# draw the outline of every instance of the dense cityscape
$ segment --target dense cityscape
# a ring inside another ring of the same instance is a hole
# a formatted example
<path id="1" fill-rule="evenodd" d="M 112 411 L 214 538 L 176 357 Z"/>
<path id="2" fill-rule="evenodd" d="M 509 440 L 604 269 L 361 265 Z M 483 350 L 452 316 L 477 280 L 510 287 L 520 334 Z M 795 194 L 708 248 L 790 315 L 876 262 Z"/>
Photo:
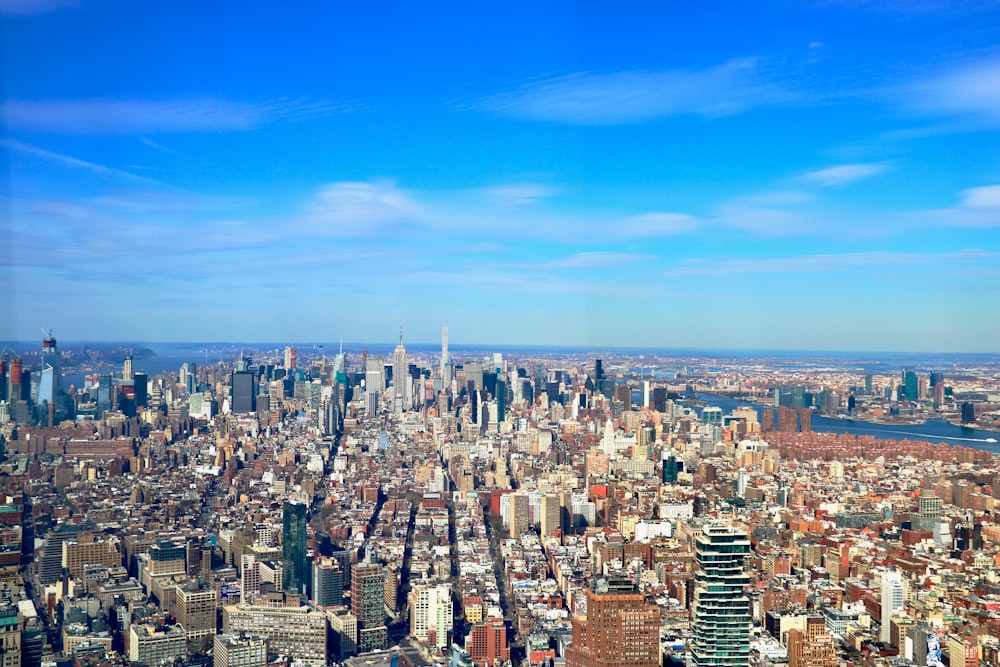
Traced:
<path id="1" fill-rule="evenodd" d="M 212 665 L 219 667 L 338 665 L 577 667 L 688 665 L 817 667 L 950 664 L 956 667 L 1000 665 L 1000 524 L 993 523 L 1000 451 L 991 435 L 1000 423 L 1000 362 L 988 355 L 935 356 L 933 369 L 850 355 L 619 351 L 594 357 L 582 351 L 450 349 L 446 327 L 439 348 L 378 345 L 355 354 L 332 346 L 188 346 L 188 361 L 154 374 L 142 370 L 171 364 L 150 348 L 123 344 L 59 345 L 50 330 L 37 347 L 8 346 L 0 356 L 3 607 L 0 611 L 5 665 Z M 893 439 L 833 429 L 845 421 L 895 433 Z M 900 430 L 935 423 L 944 440 Z"/>
<path id="2" fill-rule="evenodd" d="M 0 0 L 0 667 L 1000 667 L 1000 0 L 740 0 L 736 2 L 596 2 L 589 0 L 438 2 Z"/>

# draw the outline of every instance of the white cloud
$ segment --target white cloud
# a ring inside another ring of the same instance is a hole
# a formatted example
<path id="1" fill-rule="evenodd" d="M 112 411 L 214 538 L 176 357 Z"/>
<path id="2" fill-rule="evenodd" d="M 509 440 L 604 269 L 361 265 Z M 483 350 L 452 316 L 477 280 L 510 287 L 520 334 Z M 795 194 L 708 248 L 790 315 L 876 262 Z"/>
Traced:
<path id="1" fill-rule="evenodd" d="M 505 116 L 541 121 L 551 121 L 582 125 L 616 124 L 647 121 L 672 115 L 689 114 L 711 117 L 732 115 L 755 107 L 788 103 L 797 99 L 797 95 L 768 80 L 756 58 L 745 58 L 702 69 L 680 69 L 656 72 L 630 71 L 603 74 L 586 72 L 545 79 L 475 102 L 472 108 Z"/>
<path id="2" fill-rule="evenodd" d="M 306 212 L 293 224 L 296 232 L 320 236 L 340 236 L 355 237 L 384 234 L 390 228 L 412 227 L 426 221 L 426 215 L 419 204 L 406 192 L 387 182 L 341 182 L 326 186 L 313 199 Z"/>
<path id="3" fill-rule="evenodd" d="M 250 130 L 277 120 L 291 120 L 326 115 L 348 109 L 346 105 L 320 101 L 275 99 L 259 102 L 238 102 L 206 98 L 160 100 L 138 99 L 92 99 L 49 101 L 10 100 L 3 103 L 0 110 L 9 128 L 68 134 L 126 134 Z M 154 145 L 145 138 L 144 143 Z"/>
<path id="4" fill-rule="evenodd" d="M 800 180 L 826 187 L 833 187 L 842 186 L 879 175 L 887 171 L 888 166 L 881 163 L 871 163 L 867 164 L 842 164 L 806 173 L 800 176 Z"/>
<path id="5" fill-rule="evenodd" d="M 990 185 L 963 190 L 959 195 L 960 200 L 957 205 L 948 208 L 926 211 L 918 213 L 918 217 L 927 219 L 936 224 L 959 227 L 986 228 L 1000 227 L 1000 185 Z"/>
<path id="6" fill-rule="evenodd" d="M 962 192 L 962 207 L 967 209 L 978 210 L 993 210 L 1000 213 L 1000 185 L 993 185 L 968 189 Z"/>
<path id="7" fill-rule="evenodd" d="M 1000 123 L 1000 56 L 987 59 L 959 63 L 937 71 L 895 91 L 895 95 L 907 111 L 935 115 L 954 116 L 991 126 Z"/>

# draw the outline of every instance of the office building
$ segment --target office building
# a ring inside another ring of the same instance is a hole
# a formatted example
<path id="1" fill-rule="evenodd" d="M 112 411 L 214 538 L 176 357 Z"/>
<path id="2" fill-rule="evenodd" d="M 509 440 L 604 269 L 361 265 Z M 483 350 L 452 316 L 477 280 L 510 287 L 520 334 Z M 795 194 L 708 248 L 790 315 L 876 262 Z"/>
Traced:
<path id="1" fill-rule="evenodd" d="M 232 390 L 231 411 L 235 414 L 242 414 L 251 413 L 256 411 L 256 403 L 257 385 L 255 373 L 249 370 L 235 371 L 232 375 Z"/>
<path id="2" fill-rule="evenodd" d="M 904 609 L 904 588 L 901 573 L 897 570 L 891 569 L 886 571 L 882 574 L 881 591 L 881 621 L 880 640 L 888 644 L 891 640 L 891 619 L 894 613 Z"/>
<path id="3" fill-rule="evenodd" d="M 823 616 L 809 616 L 806 620 L 805 629 L 793 628 L 789 630 L 787 643 L 788 655 L 788 667 L 838 667 L 839 663 L 832 636 L 828 633 Z"/>
<path id="4" fill-rule="evenodd" d="M 312 574 L 312 600 L 317 606 L 326 607 L 342 605 L 345 579 L 344 571 L 336 558 L 318 557 L 311 562 Z"/>
<path id="5" fill-rule="evenodd" d="M 527 495 L 523 493 L 515 493 L 510 495 L 510 505 L 509 528 L 510 536 L 516 539 L 528 530 L 530 523 L 530 516 L 529 499 Z"/>
<path id="6" fill-rule="evenodd" d="M 449 647 L 454 620 L 450 586 L 445 585 L 417 586 L 409 593 L 410 621 L 410 634 L 421 642 L 441 650 Z"/>
<path id="7" fill-rule="evenodd" d="M 192 582 L 184 586 L 179 587 L 176 593 L 176 615 L 178 623 L 184 627 L 189 641 L 200 641 L 209 636 L 215 635 L 217 627 L 218 592 L 211 586 L 198 582 Z"/>
<path id="8" fill-rule="evenodd" d="M 122 565 L 122 559 L 119 540 L 115 537 L 109 537 L 105 539 L 99 539 L 92 533 L 86 532 L 62 542 L 62 566 L 74 577 L 80 577 L 87 565 L 102 565 L 108 567 L 116 567 Z"/>
<path id="9" fill-rule="evenodd" d="M 646 604 L 644 595 L 635 591 L 630 581 L 599 578 L 592 582 L 590 589 L 586 591 L 586 614 L 576 614 L 572 619 L 573 643 L 566 651 L 566 667 L 660 667 L 660 645 L 659 638 L 660 614 L 656 607 Z"/>
<path id="10" fill-rule="evenodd" d="M 308 577 L 308 563 L 306 557 L 307 535 L 307 507 L 304 503 L 296 501 L 285 501 L 283 509 L 282 556 L 283 580 L 283 588 L 286 591 L 305 595 Z"/>
<path id="11" fill-rule="evenodd" d="M 544 536 L 556 533 L 561 527 L 561 498 L 556 494 L 546 494 L 541 498 L 540 527 L 540 535 Z"/>
<path id="12" fill-rule="evenodd" d="M 300 603 L 300 596 L 287 596 L 283 593 L 269 593 L 260 597 L 259 604 L 245 604 L 223 606 L 223 634 L 248 634 L 260 636 L 266 640 L 269 652 L 285 656 L 312 665 L 326 665 L 327 620 L 325 614 Z"/>
<path id="13" fill-rule="evenodd" d="M 264 637 L 244 634 L 226 634 L 214 636 L 213 649 L 213 667 L 265 667 L 268 663 L 267 657 L 268 649 L 267 641 Z"/>
<path id="14" fill-rule="evenodd" d="M 382 567 L 376 564 L 365 562 L 353 566 L 351 572 L 351 610 L 357 621 L 359 630 L 358 645 L 359 652 L 366 652 L 385 648 L 388 640 L 384 609 L 385 575 Z"/>
<path id="15" fill-rule="evenodd" d="M 337 606 L 326 610 L 328 620 L 330 628 L 330 641 L 328 649 L 330 659 L 334 661 L 340 661 L 357 654 L 357 640 L 358 634 L 357 619 L 346 606 Z"/>
<path id="16" fill-rule="evenodd" d="M 187 642 L 185 628 L 180 624 L 169 626 L 151 623 L 136 624 L 131 623 L 128 630 L 128 639 L 127 654 L 129 662 L 143 665 L 154 666 L 165 662 L 169 663 L 176 659 L 187 655 Z"/>
<path id="17" fill-rule="evenodd" d="M 465 649 L 469 654 L 474 665 L 494 665 L 498 660 L 504 662 L 510 660 L 510 649 L 507 644 L 507 629 L 503 618 L 492 618 L 483 622 L 475 624 L 466 639 Z"/>
<path id="18" fill-rule="evenodd" d="M 693 606 L 693 640 L 691 644 L 692 667 L 746 667 L 749 662 L 750 603 L 745 589 L 751 583 L 744 569 L 744 563 L 750 548 L 750 543 L 745 533 L 732 527 L 710 522 L 696 538 L 695 553 L 698 569 L 696 573 Z"/>

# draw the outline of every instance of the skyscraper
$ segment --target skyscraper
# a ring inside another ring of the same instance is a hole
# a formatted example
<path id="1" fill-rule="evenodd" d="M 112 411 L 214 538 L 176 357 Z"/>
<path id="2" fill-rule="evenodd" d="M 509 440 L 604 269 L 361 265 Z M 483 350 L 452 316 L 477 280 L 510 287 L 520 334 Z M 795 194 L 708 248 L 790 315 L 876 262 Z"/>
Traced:
<path id="1" fill-rule="evenodd" d="M 283 508 L 283 522 L 282 545 L 283 587 L 285 591 L 301 594 L 305 594 L 308 577 L 308 564 L 306 558 L 307 526 L 307 506 L 303 503 L 296 501 L 285 501 Z"/>
<path id="2" fill-rule="evenodd" d="M 881 595 L 881 621 L 880 640 L 888 644 L 891 640 L 891 618 L 894 613 L 904 608 L 904 593 L 902 577 L 899 571 L 892 569 L 884 572 L 882 576 Z"/>
<path id="3" fill-rule="evenodd" d="M 547 494 L 542 497 L 541 502 L 540 533 L 542 536 L 551 535 L 561 528 L 561 508 L 560 497 L 556 494 Z"/>
<path id="4" fill-rule="evenodd" d="M 750 583 L 749 577 L 744 571 L 744 562 L 751 546 L 746 534 L 730 526 L 709 523 L 696 539 L 696 559 L 699 569 L 696 574 L 694 597 L 694 639 L 691 648 L 692 667 L 745 667 L 749 661 L 750 602 L 745 589 Z"/>
<path id="5" fill-rule="evenodd" d="M 442 327 L 442 348 L 439 374 L 442 380 L 442 390 L 447 389 L 451 383 L 451 379 L 448 348 L 448 327 Z"/>
<path id="6" fill-rule="evenodd" d="M 914 371 L 908 370 L 904 370 L 902 373 L 903 384 L 906 400 L 913 401 L 919 400 L 920 397 L 918 391 L 918 380 L 917 375 Z"/>
<path id="7" fill-rule="evenodd" d="M 399 413 L 408 411 L 412 404 L 411 394 L 412 390 L 412 384 L 409 374 L 406 352 L 403 342 L 402 329 L 400 329 L 399 342 L 394 350 L 393 361 L 394 411 Z"/>
<path id="8" fill-rule="evenodd" d="M 530 517 L 529 500 L 528 496 L 523 493 L 515 493 L 510 496 L 510 516 L 509 520 L 510 532 L 511 537 L 517 539 L 522 534 L 528 530 Z"/>
<path id="9" fill-rule="evenodd" d="M 385 574 L 381 566 L 368 562 L 356 564 L 351 570 L 351 612 L 356 617 L 359 630 L 358 643 L 359 653 L 386 648 L 388 639 L 384 608 Z"/>
<path id="10" fill-rule="evenodd" d="M 255 389 L 256 377 L 252 371 L 246 370 L 235 371 L 232 376 L 232 396 L 231 409 L 234 414 L 240 414 L 256 412 L 256 393 Z"/>
<path id="11" fill-rule="evenodd" d="M 575 615 L 572 621 L 573 633 L 572 645 L 566 650 L 566 667 L 658 667 L 660 663 L 660 646 L 659 639 L 660 615 L 656 607 L 646 604 L 644 595 L 636 592 L 621 592 L 623 582 L 614 582 L 613 587 L 607 579 L 601 578 L 593 580 L 590 589 L 586 591 L 586 615 Z"/>

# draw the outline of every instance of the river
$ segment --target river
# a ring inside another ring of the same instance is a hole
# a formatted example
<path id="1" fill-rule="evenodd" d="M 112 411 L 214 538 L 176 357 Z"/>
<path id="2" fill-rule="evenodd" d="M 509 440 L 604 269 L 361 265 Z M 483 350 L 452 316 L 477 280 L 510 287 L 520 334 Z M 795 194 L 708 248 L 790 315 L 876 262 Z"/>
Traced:
<path id="1" fill-rule="evenodd" d="M 914 424 L 910 425 L 874 423 L 860 420 L 824 417 L 813 413 L 811 424 L 813 432 L 844 433 L 856 435 L 869 435 L 881 439 L 902 440 L 906 439 L 965 446 L 997 453 L 1000 453 L 1000 433 L 954 425 L 943 419 L 929 419 L 923 424 Z M 759 414 L 764 406 L 750 402 L 712 394 L 700 393 L 697 397 L 713 406 L 721 407 L 726 414 L 740 406 L 753 406 Z"/>

